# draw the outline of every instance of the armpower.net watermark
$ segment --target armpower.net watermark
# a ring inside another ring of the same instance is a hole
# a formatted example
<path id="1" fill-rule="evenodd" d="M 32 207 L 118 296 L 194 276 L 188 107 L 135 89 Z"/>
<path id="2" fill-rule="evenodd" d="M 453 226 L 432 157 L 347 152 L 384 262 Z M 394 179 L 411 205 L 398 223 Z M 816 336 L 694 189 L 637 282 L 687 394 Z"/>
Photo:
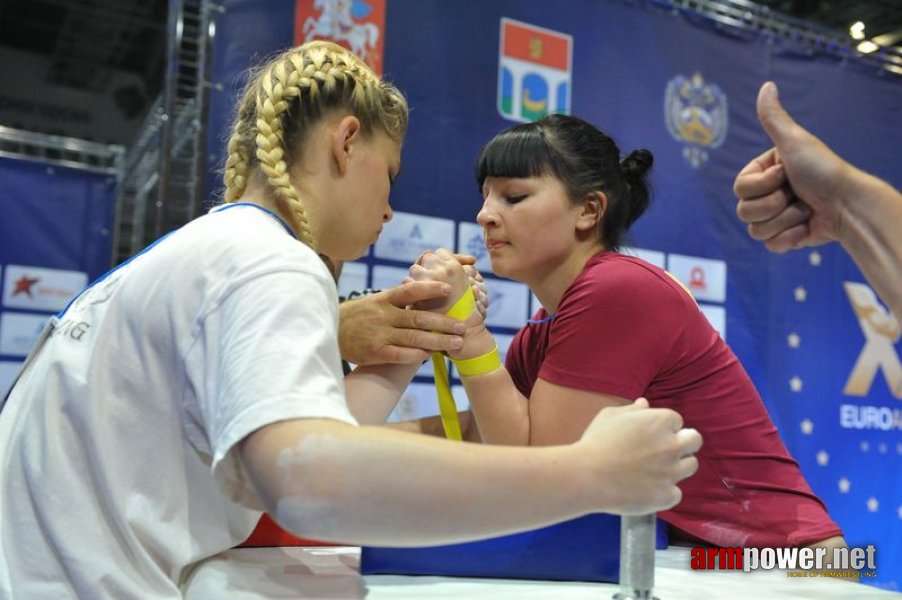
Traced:
<path id="1" fill-rule="evenodd" d="M 876 576 L 876 549 L 872 544 L 866 547 L 840 548 L 827 549 L 823 548 L 714 548 L 696 547 L 692 548 L 690 566 L 691 570 L 734 570 L 748 572 L 756 570 L 785 570 L 788 577 L 827 577 L 855 579 L 860 578 L 871 578 Z"/>

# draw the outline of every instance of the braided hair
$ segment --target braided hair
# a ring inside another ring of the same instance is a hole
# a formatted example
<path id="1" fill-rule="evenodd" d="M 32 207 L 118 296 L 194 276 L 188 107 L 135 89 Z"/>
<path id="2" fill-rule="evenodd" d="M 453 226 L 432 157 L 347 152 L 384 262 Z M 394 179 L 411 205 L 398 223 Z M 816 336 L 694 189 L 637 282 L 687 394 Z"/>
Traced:
<path id="1" fill-rule="evenodd" d="M 408 118 L 407 102 L 401 92 L 391 84 L 383 81 L 361 60 L 348 50 L 332 42 L 314 41 L 284 52 L 258 69 L 245 88 L 239 104 L 227 148 L 228 152 L 224 171 L 225 203 L 235 202 L 243 194 L 252 168 L 260 168 L 274 196 L 279 213 L 289 224 L 302 242 L 316 249 L 303 203 L 289 177 L 289 166 L 305 140 L 306 135 L 325 113 L 337 109 L 345 110 L 359 119 L 363 133 L 370 134 L 377 128 L 400 142 L 406 133 Z"/>

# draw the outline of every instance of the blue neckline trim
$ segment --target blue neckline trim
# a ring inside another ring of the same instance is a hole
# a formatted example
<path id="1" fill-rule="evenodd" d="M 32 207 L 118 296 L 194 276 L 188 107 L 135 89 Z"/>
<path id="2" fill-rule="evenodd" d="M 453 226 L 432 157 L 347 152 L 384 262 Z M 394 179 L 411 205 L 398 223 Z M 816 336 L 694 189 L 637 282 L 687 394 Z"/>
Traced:
<path id="1" fill-rule="evenodd" d="M 125 266 L 137 258 L 153 248 L 168 237 L 177 230 L 173 230 L 159 238 L 142 250 L 122 263 L 109 270 L 88 285 L 72 298 L 65 307 L 65 308 L 55 315 L 57 319 L 62 319 L 64 315 L 76 300 L 90 288 L 105 280 L 116 271 Z M 260 205 L 249 202 L 236 203 L 221 205 L 213 208 L 211 212 L 217 212 L 238 206 L 250 206 L 269 214 L 279 222 L 291 236 L 297 239 L 297 237 L 287 224 L 279 215 L 268 209 Z"/>
<path id="2" fill-rule="evenodd" d="M 280 223 L 285 230 L 294 238 L 297 239 L 297 236 L 287 223 L 283 220 L 281 216 L 269 209 L 258 204 L 247 202 L 237 202 L 235 203 L 223 204 L 213 208 L 211 212 L 220 212 L 235 207 L 246 206 L 255 208 L 268 214 Z"/>
<path id="3" fill-rule="evenodd" d="M 552 320 L 556 317 L 558 313 L 555 313 L 541 319 L 528 319 L 526 324 L 540 324 L 548 322 Z"/>
<path id="4" fill-rule="evenodd" d="M 90 283 L 70 300 L 66 307 L 55 315 L 58 319 L 62 319 L 64 315 L 76 300 L 88 290 L 106 279 L 114 273 L 153 248 L 168 237 L 177 229 L 166 234 L 159 238 L 139 252 L 123 262 L 109 270 Z"/>

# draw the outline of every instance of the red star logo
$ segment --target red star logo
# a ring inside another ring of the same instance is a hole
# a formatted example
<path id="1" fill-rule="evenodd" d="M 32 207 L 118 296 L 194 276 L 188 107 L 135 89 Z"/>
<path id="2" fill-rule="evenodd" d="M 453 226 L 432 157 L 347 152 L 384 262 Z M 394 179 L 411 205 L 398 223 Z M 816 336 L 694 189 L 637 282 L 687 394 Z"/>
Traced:
<path id="1" fill-rule="evenodd" d="M 25 293 L 31 298 L 33 297 L 31 291 L 32 286 L 40 280 L 39 278 L 29 278 L 23 275 L 20 279 L 15 282 L 15 288 L 11 296 L 15 296 L 21 293 Z"/>

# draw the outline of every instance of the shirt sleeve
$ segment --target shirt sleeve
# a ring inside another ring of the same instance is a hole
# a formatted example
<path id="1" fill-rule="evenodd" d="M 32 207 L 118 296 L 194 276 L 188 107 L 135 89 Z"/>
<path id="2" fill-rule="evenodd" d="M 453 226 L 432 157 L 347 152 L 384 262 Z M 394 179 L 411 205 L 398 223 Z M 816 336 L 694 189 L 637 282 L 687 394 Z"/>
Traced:
<path id="1" fill-rule="evenodd" d="M 248 280 L 227 294 L 220 306 L 203 319 L 203 341 L 206 355 L 204 380 L 206 389 L 200 406 L 213 456 L 212 469 L 219 484 L 231 498 L 258 509 L 256 495 L 252 490 L 237 454 L 236 444 L 255 430 L 278 421 L 303 418 L 331 419 L 356 425 L 345 400 L 338 337 L 337 294 L 333 284 L 320 274 L 301 271 L 279 271 Z"/>
<path id="2" fill-rule="evenodd" d="M 683 334 L 688 310 L 699 311 L 693 300 L 662 272 L 655 271 L 631 262 L 598 265 L 582 275 L 565 294 L 552 326 L 547 354 L 538 376 L 556 385 L 633 399 L 643 395 L 653 379 L 673 362 L 675 349 Z"/>

